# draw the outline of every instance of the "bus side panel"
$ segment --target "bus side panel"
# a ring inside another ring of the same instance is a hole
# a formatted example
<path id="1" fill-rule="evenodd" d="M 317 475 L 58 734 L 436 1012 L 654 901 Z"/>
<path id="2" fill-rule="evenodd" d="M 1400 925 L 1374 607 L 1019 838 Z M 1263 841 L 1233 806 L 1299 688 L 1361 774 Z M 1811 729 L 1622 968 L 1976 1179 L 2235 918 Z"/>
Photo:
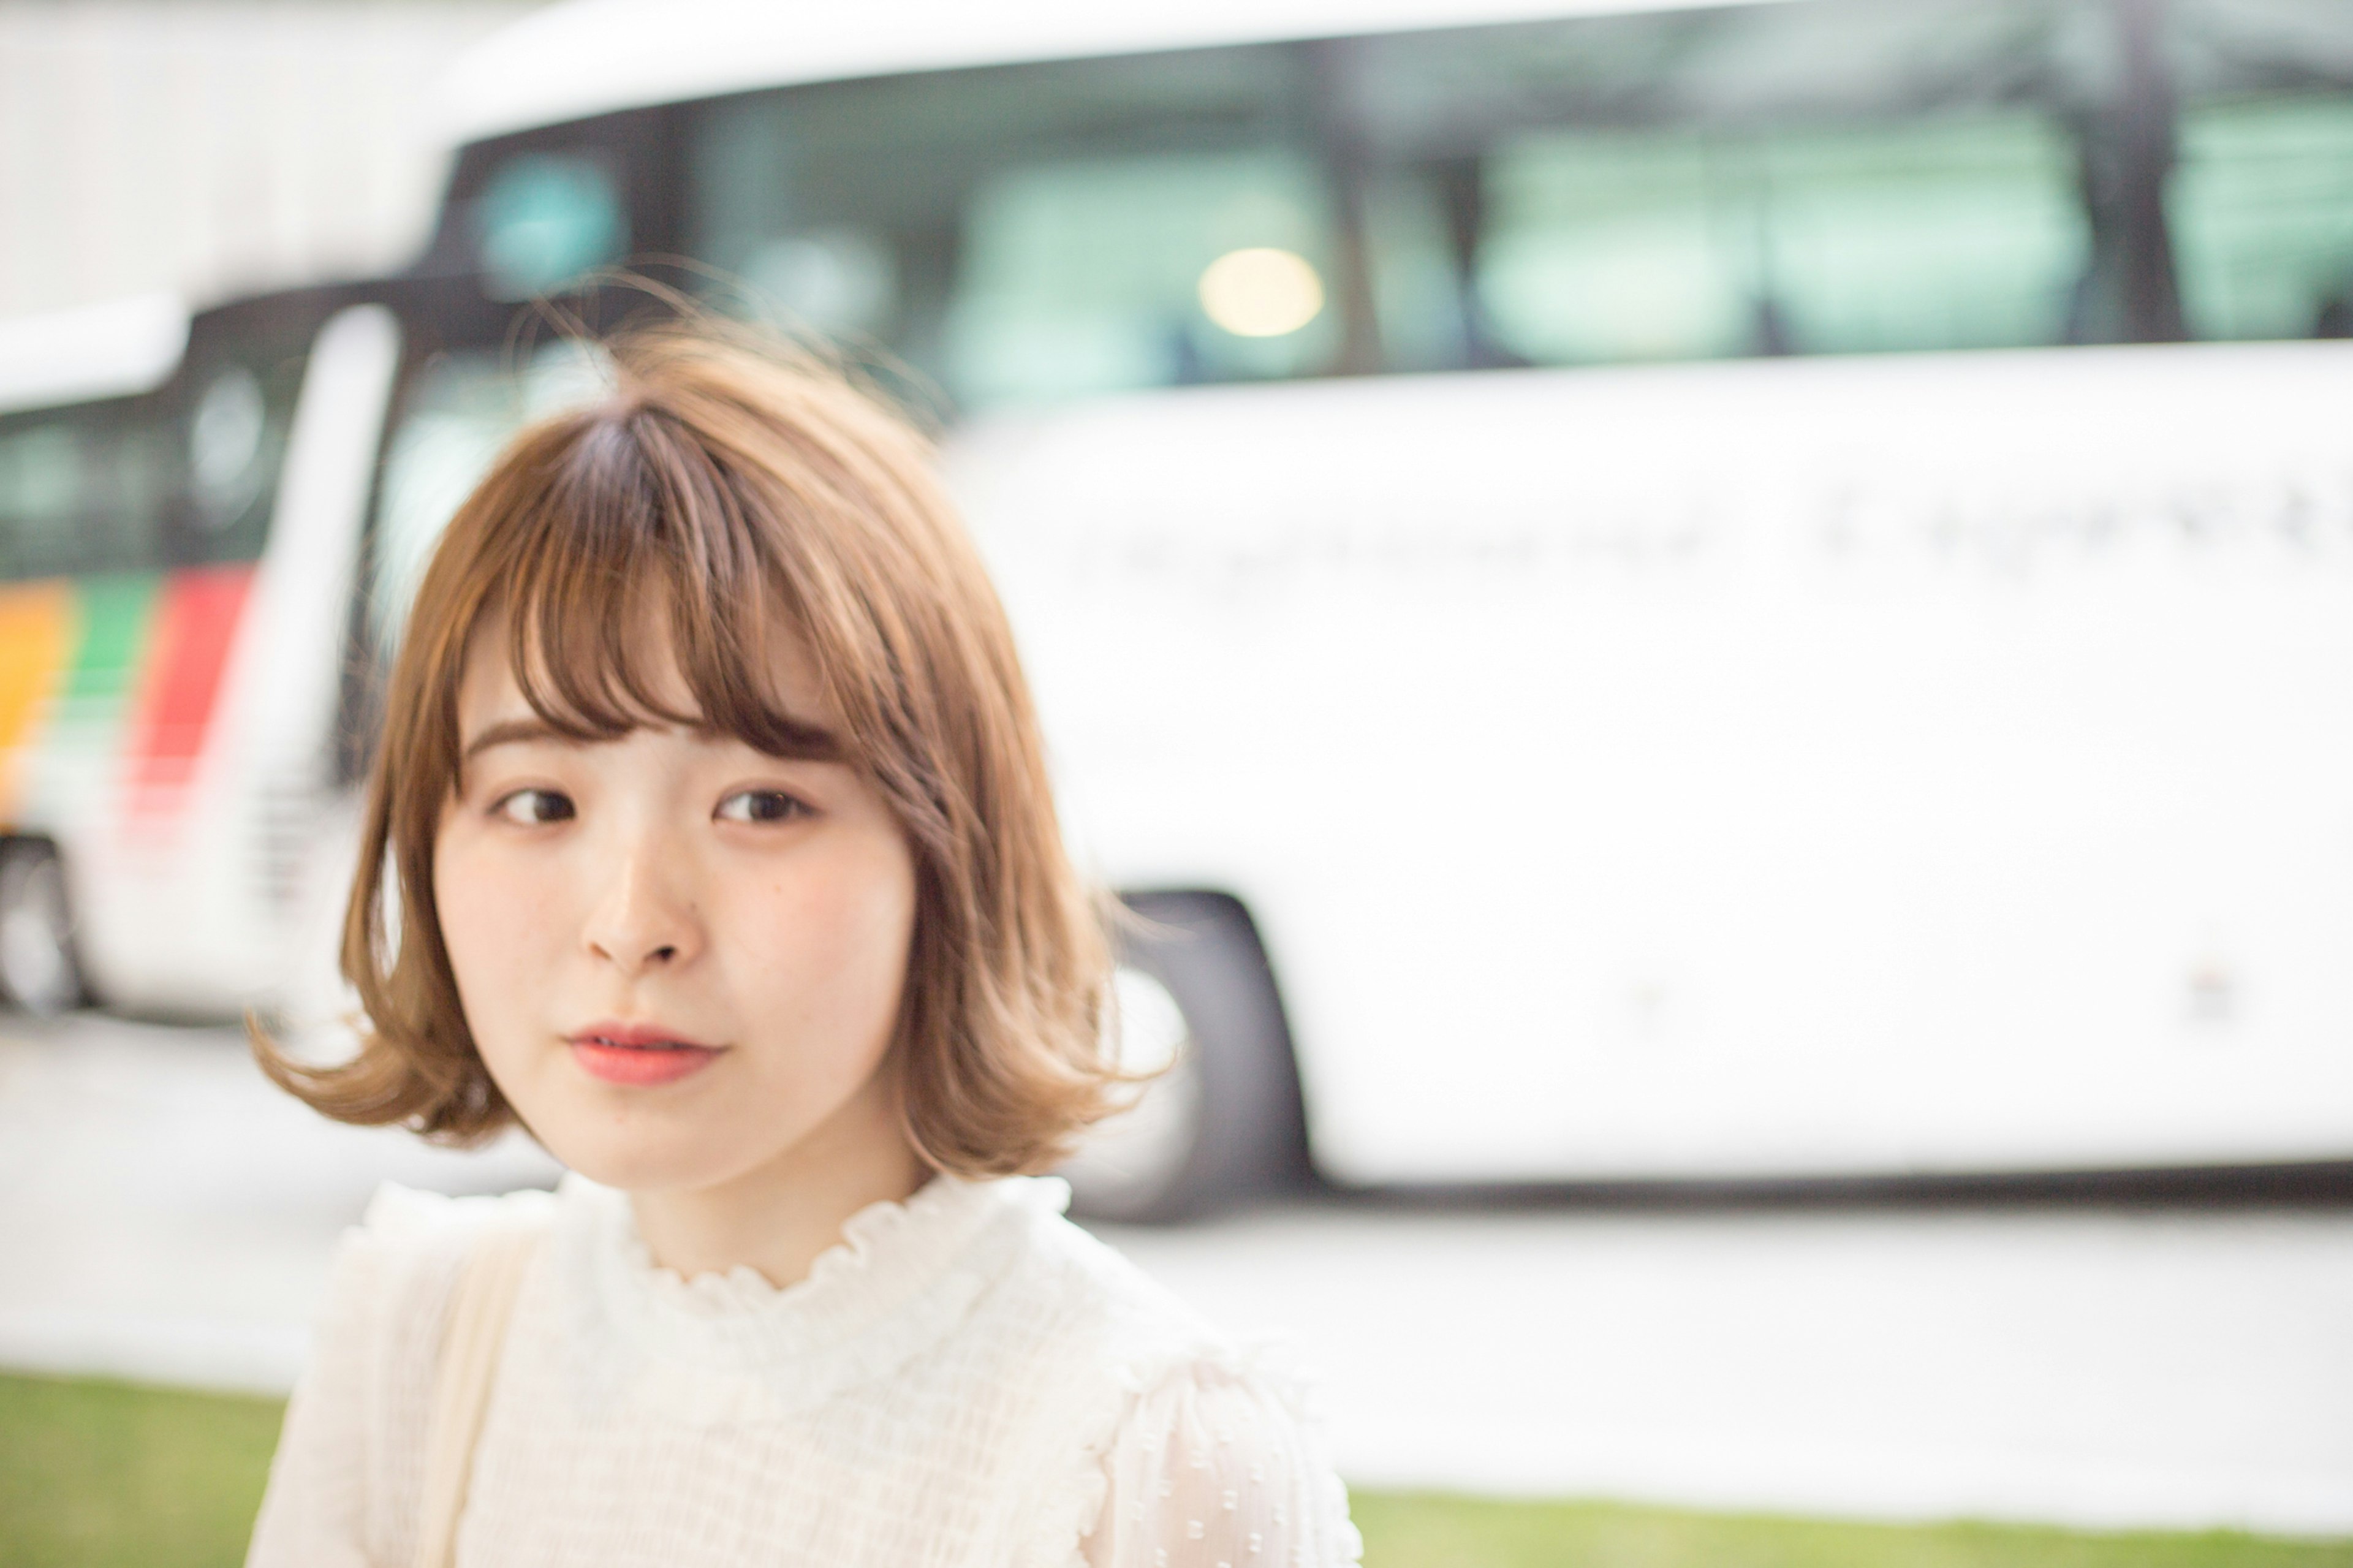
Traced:
<path id="1" fill-rule="evenodd" d="M 967 430 L 950 458 L 1020 633 L 1082 853 L 1122 885 L 1226 888 L 1249 901 L 1284 984 L 1320 1165 L 1354 1181 L 1774 1175 L 2234 1162 L 2353 1155 L 2353 445 L 2337 413 L 2353 389 L 2353 354 L 2335 344 L 1979 354 L 1477 376 L 1172 394 Z"/>
<path id="2" fill-rule="evenodd" d="M 85 637 L 44 756 L 46 822 L 62 847 L 73 885 L 82 956 L 101 995 L 124 1006 L 209 1012 L 224 1005 L 216 988 L 245 977 L 213 966 L 207 985 L 185 993 L 154 984 L 154 976 L 191 968 L 190 951 L 209 947 L 225 910 L 186 888 L 191 867 L 209 858 L 215 833 L 202 777 L 205 760 L 219 745 L 224 680 L 231 649 L 248 618 L 254 567 L 238 563 L 84 583 Z"/>

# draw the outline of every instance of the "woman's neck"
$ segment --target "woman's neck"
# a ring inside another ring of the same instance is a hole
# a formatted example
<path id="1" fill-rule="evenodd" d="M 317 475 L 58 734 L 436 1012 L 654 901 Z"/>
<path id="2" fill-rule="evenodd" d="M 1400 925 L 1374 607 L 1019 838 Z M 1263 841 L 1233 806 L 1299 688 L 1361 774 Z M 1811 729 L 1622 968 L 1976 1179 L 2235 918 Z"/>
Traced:
<path id="1" fill-rule="evenodd" d="M 904 1138 L 893 1108 L 860 1098 L 780 1157 L 713 1186 L 633 1191 L 630 1196 L 639 1233 L 656 1263 L 686 1278 L 750 1267 L 779 1289 L 805 1279 L 818 1256 L 841 1240 L 844 1221 L 876 1201 L 907 1199 L 930 1175 Z"/>

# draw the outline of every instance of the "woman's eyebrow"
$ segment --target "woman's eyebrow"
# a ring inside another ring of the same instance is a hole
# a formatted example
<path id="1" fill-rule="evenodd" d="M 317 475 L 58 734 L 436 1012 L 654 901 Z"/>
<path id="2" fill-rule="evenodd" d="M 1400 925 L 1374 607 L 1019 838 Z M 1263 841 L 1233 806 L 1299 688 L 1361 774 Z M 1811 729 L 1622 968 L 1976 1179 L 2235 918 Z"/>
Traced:
<path id="1" fill-rule="evenodd" d="M 564 734 L 543 720 L 533 717 L 506 720 L 488 726 L 464 745 L 460 758 L 461 765 L 470 762 L 482 752 L 501 745 L 543 742 L 570 742 L 574 738 Z"/>
<path id="2" fill-rule="evenodd" d="M 837 763 L 847 761 L 849 753 L 838 734 L 822 725 L 776 715 L 766 727 L 767 732 L 757 737 L 718 726 L 697 726 L 698 731 L 710 738 L 727 737 L 739 740 L 767 755 L 782 760 Z"/>
<path id="3" fill-rule="evenodd" d="M 483 752 L 501 745 L 543 742 L 580 745 L 581 737 L 565 731 L 536 716 L 509 719 L 489 725 L 463 746 L 459 760 L 461 768 Z M 844 760 L 847 752 L 837 734 L 823 726 L 792 720 L 779 720 L 769 754 L 794 760 L 837 762 Z M 711 740 L 733 732 L 712 726 L 696 726 L 696 732 Z"/>

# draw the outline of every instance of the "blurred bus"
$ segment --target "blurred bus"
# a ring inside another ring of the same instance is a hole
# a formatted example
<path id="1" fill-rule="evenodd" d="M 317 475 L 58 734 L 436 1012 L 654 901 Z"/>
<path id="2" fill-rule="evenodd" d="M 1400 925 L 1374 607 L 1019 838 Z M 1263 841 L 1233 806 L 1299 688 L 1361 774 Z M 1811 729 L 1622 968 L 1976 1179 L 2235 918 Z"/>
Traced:
<path id="1" fill-rule="evenodd" d="M 336 729 L 355 569 L 375 458 L 397 363 L 398 327 L 390 310 L 323 289 L 224 307 L 194 319 L 170 300 L 145 300 L 0 324 L 0 988 L 21 1005 L 48 1013 L 94 994 L 134 1010 L 219 1015 L 280 990 L 320 827 L 338 790 Z"/>
<path id="2" fill-rule="evenodd" d="M 1191 1048 L 1087 1173 L 1099 1209 L 1167 1213 L 1313 1167 L 1343 1183 L 1761 1178 L 2347 1160 L 2353 1133 L 2353 11 L 2333 0 L 1760 0 L 1742 5 L 1296 0 L 1155 7 L 574 1 L 531 16 L 480 49 L 450 79 L 457 164 L 429 253 L 384 300 L 404 343 L 367 525 L 317 523 L 362 553 L 330 592 L 363 670 L 388 646 L 416 562 L 502 437 L 594 374 L 560 345 L 527 347 L 515 313 L 613 265 L 665 265 L 713 304 L 837 337 L 946 415 L 946 462 L 1017 621 L 1081 854 L 1151 920 L 1123 983 L 1132 1049 Z M 79 870 L 71 828 L 20 822 L 62 852 L 101 992 L 161 995 L 169 942 L 105 939 L 108 873 Z"/>

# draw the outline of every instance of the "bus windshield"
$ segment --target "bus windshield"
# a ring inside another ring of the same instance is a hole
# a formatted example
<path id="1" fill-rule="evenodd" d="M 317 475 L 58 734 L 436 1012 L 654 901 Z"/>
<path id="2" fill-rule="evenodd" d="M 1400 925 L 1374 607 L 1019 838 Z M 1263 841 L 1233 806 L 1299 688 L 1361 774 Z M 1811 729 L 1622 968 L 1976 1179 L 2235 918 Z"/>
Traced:
<path id="1" fill-rule="evenodd" d="M 174 567 L 254 561 L 262 553 L 305 361 L 305 340 L 290 333 L 248 329 L 230 342 L 198 346 L 174 384 L 154 394 L 0 416 L 0 580 L 164 571 Z"/>
<path id="2" fill-rule="evenodd" d="M 716 300 L 883 351 L 935 381 L 961 408 L 1150 387 L 1343 374 L 2342 333 L 2353 289 L 2353 16 L 2335 0 L 1792 0 L 1090 59 L 1037 61 L 779 87 L 529 133 L 474 149 L 457 186 L 481 266 L 516 298 L 628 257 L 687 256 Z"/>

